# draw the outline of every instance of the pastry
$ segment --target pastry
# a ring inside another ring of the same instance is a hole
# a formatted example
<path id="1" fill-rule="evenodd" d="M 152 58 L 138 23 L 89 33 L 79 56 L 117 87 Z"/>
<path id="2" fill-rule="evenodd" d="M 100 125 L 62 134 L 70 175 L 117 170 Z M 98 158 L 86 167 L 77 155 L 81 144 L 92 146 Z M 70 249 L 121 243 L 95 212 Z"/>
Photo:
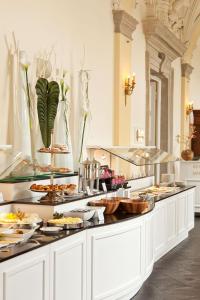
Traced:
<path id="1" fill-rule="evenodd" d="M 75 191 L 76 187 L 76 185 L 74 184 L 65 184 L 57 185 L 59 184 L 51 185 L 40 185 L 35 184 L 31 185 L 30 189 L 34 191 L 43 192 L 60 192 L 64 191 L 68 193 L 73 193 Z"/>
<path id="2" fill-rule="evenodd" d="M 51 148 L 46 148 L 44 147 L 40 148 L 39 152 L 50 153 L 63 153 L 61 152 L 65 153 L 69 151 L 67 145 L 54 144 Z"/>

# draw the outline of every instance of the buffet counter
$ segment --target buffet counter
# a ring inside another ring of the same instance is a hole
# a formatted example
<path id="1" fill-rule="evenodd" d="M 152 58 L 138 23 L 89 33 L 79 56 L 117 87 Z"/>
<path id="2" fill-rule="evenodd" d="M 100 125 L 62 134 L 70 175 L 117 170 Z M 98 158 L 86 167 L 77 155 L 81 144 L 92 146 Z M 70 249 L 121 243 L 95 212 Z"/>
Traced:
<path id="1" fill-rule="evenodd" d="M 112 215 L 107 215 L 103 221 L 96 221 L 86 222 L 83 228 L 76 230 L 70 230 L 54 235 L 44 235 L 38 230 L 31 240 L 24 244 L 0 251 L 0 300 L 12 300 L 16 299 L 25 300 L 59 300 L 63 299 L 78 300 L 130 300 L 138 291 L 145 280 L 151 273 L 155 262 L 187 237 L 189 232 L 194 226 L 194 187 L 185 187 L 176 192 L 158 198 L 153 210 L 141 215 L 132 215 L 119 212 Z"/>
<path id="2" fill-rule="evenodd" d="M 184 181 L 186 185 L 194 185 L 196 186 L 195 201 L 195 212 L 196 214 L 200 214 L 200 162 L 199 160 L 197 161 L 181 161 L 180 160 L 178 170 L 179 168 L 178 176 L 177 180 L 182 181 Z"/>

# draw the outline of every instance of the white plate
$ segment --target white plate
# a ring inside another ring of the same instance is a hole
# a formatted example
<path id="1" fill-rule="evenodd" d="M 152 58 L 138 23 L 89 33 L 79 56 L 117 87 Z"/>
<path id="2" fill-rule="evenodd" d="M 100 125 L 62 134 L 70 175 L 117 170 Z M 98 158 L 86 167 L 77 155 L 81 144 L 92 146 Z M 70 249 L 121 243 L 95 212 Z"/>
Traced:
<path id="1" fill-rule="evenodd" d="M 41 231 L 48 233 L 55 233 L 60 231 L 63 229 L 60 227 L 55 227 L 51 226 L 53 227 L 49 226 L 48 227 L 44 227 L 40 228 L 40 232 Z"/>

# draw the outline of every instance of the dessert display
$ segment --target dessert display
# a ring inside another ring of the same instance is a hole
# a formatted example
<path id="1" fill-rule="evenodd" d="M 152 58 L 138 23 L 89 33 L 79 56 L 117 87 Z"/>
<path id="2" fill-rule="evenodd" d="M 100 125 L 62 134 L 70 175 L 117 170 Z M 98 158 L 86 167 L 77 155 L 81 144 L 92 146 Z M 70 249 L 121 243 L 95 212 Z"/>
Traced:
<path id="1" fill-rule="evenodd" d="M 66 192 L 69 194 L 73 193 L 76 187 L 75 185 L 69 185 L 61 184 L 63 185 L 54 184 L 54 172 L 68 173 L 70 171 L 68 168 L 62 167 L 57 168 L 54 166 L 55 162 L 55 154 L 65 154 L 69 153 L 67 144 L 54 144 L 54 125 L 57 112 L 58 108 L 60 88 L 58 82 L 54 81 L 49 82 L 46 78 L 39 78 L 36 83 L 37 105 L 38 118 L 43 145 L 44 146 L 37 151 L 44 154 L 50 153 L 51 163 L 50 165 L 42 169 L 46 171 L 50 171 L 51 174 L 50 183 L 49 185 L 38 185 L 34 184 L 29 188 L 35 192 L 45 192 L 48 194 L 43 197 L 39 200 L 41 201 L 54 203 L 62 201 L 64 192 Z"/>
<path id="2" fill-rule="evenodd" d="M 63 145 L 56 144 L 52 145 L 52 147 L 44 147 L 40 148 L 38 152 L 49 153 L 69 153 L 67 145 Z"/>
<path id="3" fill-rule="evenodd" d="M 77 185 L 71 184 L 54 184 L 54 174 L 57 173 L 62 173 L 60 174 L 72 172 L 67 168 L 63 167 L 59 167 L 59 168 L 54 166 L 54 155 L 60 153 L 69 153 L 65 150 L 67 149 L 65 145 L 53 145 L 55 146 L 41 148 L 38 152 L 45 153 L 51 153 L 51 165 L 50 165 L 43 167 L 38 167 L 45 172 L 49 172 L 51 173 L 50 184 L 48 185 L 39 185 L 35 184 L 31 185 L 30 190 L 34 192 L 43 192 L 48 194 L 40 199 L 42 200 L 40 201 L 51 202 L 53 203 L 62 201 L 63 199 L 64 192 L 69 195 L 73 194 L 75 192 L 76 186 Z M 53 132 L 52 130 L 51 141 L 53 138 L 52 139 Z"/>
<path id="4" fill-rule="evenodd" d="M 47 223 L 48 226 L 55 226 L 62 227 L 64 229 L 77 229 L 83 227 L 83 220 L 81 218 L 77 217 L 58 217 L 56 219 L 54 215 L 54 219 L 49 220 Z"/>
<path id="5" fill-rule="evenodd" d="M 74 184 L 63 184 L 57 185 L 59 184 L 42 185 L 41 185 L 34 184 L 30 186 L 31 191 L 40 192 L 65 192 L 69 194 L 73 194 L 74 193 L 76 189 L 76 185 Z"/>
<path id="6" fill-rule="evenodd" d="M 38 164 L 37 168 L 39 171 L 44 172 L 51 172 L 55 173 L 64 174 L 72 172 L 72 170 L 70 170 L 70 169 L 66 167 L 67 168 L 61 167 L 52 167 L 51 165 L 45 166 L 39 166 Z"/>

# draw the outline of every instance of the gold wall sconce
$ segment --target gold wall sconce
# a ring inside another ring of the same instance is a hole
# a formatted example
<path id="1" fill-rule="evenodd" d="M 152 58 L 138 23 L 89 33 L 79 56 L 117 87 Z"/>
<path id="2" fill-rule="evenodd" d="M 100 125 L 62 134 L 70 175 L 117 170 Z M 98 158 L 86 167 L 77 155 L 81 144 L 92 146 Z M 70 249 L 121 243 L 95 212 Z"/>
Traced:
<path id="1" fill-rule="evenodd" d="M 134 74 L 130 77 L 129 75 L 125 80 L 125 107 L 127 103 L 127 96 L 133 95 L 132 94 L 135 87 L 136 82 L 135 79 L 135 74 Z"/>
<path id="2" fill-rule="evenodd" d="M 193 104 L 194 103 L 190 102 L 186 104 L 186 115 L 189 116 L 193 111 Z"/>

